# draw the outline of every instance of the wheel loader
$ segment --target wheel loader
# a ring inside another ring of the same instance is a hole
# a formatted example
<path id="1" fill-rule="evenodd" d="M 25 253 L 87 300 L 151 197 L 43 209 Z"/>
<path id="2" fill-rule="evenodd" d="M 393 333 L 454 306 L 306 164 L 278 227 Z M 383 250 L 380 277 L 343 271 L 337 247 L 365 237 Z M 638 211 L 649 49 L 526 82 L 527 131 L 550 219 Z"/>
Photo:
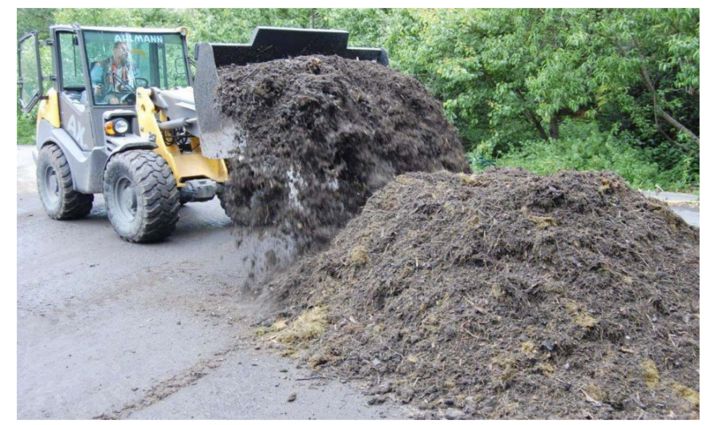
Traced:
<path id="1" fill-rule="evenodd" d="M 36 131 L 36 158 L 38 192 L 47 214 L 56 220 L 77 219 L 89 214 L 95 194 L 103 194 L 109 220 L 119 237 L 131 242 L 153 242 L 165 239 L 175 230 L 180 204 L 209 200 L 221 194 L 228 179 L 228 168 L 224 159 L 232 157 L 235 143 L 246 143 L 246 134 L 237 124 L 221 120 L 222 107 L 218 94 L 219 83 L 217 68 L 313 54 L 336 55 L 352 59 L 375 61 L 387 66 L 387 53 L 380 48 L 348 48 L 348 32 L 337 30 L 309 30 L 289 28 L 256 27 L 249 44 L 198 43 L 195 47 L 195 60 L 189 59 L 186 28 L 162 29 L 89 27 L 76 25 L 54 25 L 49 28 L 50 38 L 43 42 L 51 48 L 52 64 L 46 92 L 38 36 L 34 31 L 20 38 L 18 44 L 18 94 L 21 108 L 27 113 L 38 104 Z"/>

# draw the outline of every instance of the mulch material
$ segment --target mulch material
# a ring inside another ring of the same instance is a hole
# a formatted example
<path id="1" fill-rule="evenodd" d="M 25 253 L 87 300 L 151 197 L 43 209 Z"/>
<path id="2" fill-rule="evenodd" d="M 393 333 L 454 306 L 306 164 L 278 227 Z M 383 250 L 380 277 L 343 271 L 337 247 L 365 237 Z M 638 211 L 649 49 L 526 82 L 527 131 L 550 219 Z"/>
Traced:
<path id="1" fill-rule="evenodd" d="M 699 376 L 699 234 L 658 201 L 645 198 L 613 173 L 567 172 L 543 177 L 520 170 L 499 169 L 473 175 L 445 172 L 402 174 L 374 194 L 358 215 L 343 228 L 323 252 L 303 257 L 270 283 L 263 298 L 282 308 L 270 330 L 277 334 L 310 315 L 319 317 L 318 328 L 298 346 L 303 359 L 323 374 L 368 381 L 374 404 L 389 398 L 416 407 L 416 417 L 487 418 L 698 418 Z"/>

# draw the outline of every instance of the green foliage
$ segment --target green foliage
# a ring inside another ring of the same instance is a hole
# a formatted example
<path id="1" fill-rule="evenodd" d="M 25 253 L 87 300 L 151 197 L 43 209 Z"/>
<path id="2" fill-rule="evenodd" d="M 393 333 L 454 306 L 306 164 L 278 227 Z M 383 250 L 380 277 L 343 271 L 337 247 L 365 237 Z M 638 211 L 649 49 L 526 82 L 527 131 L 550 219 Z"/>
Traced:
<path id="1" fill-rule="evenodd" d="M 515 149 L 496 160 L 494 165 L 508 167 L 521 167 L 542 174 L 549 174 L 562 170 L 612 170 L 627 180 L 631 186 L 642 189 L 654 189 L 658 186 L 666 190 L 684 190 L 697 184 L 683 169 L 683 163 L 676 169 L 662 172 L 647 152 L 634 146 L 633 140 L 626 134 L 616 135 L 600 132 L 594 123 L 576 123 L 566 125 L 565 131 L 568 135 L 552 143 L 535 139 L 523 142 Z M 481 169 L 480 158 L 471 154 L 472 165 L 476 168 Z"/>
<path id="2" fill-rule="evenodd" d="M 35 8 L 30 9 L 17 9 L 17 36 L 19 37 L 31 31 L 38 31 L 41 38 L 46 38 L 49 36 L 48 27 L 54 23 L 54 17 L 57 9 Z"/>
<path id="3" fill-rule="evenodd" d="M 488 9 L 467 10 L 415 10 L 403 12 L 399 25 L 393 25 L 388 41 L 395 65 L 419 78 L 442 100 L 446 114 L 459 129 L 468 147 L 479 160 L 505 158 L 509 164 L 515 158 L 523 165 L 530 164 L 526 157 L 510 153 L 534 151 L 540 155 L 566 152 L 570 142 L 592 143 L 595 150 L 601 146 L 597 139 L 578 138 L 568 132 L 576 126 L 564 123 L 594 121 L 600 137 L 611 140 L 623 136 L 626 146 L 643 156 L 622 151 L 605 165 L 628 175 L 635 167 L 626 168 L 625 157 L 639 157 L 639 177 L 633 181 L 643 184 L 644 163 L 656 164 L 658 178 L 677 179 L 676 186 L 697 184 L 699 174 L 699 30 L 699 11 L 695 9 Z M 573 161 L 569 166 L 585 166 Z"/>
<path id="4" fill-rule="evenodd" d="M 611 167 L 638 185 L 657 183 L 693 188 L 699 180 L 699 9 L 326 9 L 294 8 L 276 9 L 18 9 L 18 34 L 35 27 L 45 34 L 48 23 L 77 23 L 88 25 L 153 27 L 189 27 L 191 45 L 199 41 L 228 42 L 248 42 L 255 25 L 347 29 L 353 46 L 384 46 L 389 52 L 391 66 L 412 75 L 424 83 L 443 104 L 445 114 L 458 129 L 467 147 L 483 166 L 490 162 L 525 165 L 542 164 L 544 155 L 568 155 L 567 167 Z M 586 128 L 593 124 L 593 135 L 579 134 L 578 128 Z M 610 155 L 604 163 L 590 152 Z M 589 146 L 570 147 L 575 143 Z"/>
<path id="5" fill-rule="evenodd" d="M 18 107 L 17 112 L 17 144 L 30 145 L 35 144 L 35 137 L 36 115 L 35 111 L 29 114 L 24 114 Z"/>

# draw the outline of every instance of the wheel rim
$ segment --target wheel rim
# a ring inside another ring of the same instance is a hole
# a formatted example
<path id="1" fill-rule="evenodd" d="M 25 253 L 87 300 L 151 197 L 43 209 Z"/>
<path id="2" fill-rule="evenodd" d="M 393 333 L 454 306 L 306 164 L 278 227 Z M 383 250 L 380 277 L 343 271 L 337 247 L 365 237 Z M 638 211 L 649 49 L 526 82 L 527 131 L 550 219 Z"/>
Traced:
<path id="1" fill-rule="evenodd" d="M 118 178 L 114 185 L 114 193 L 117 212 L 121 217 L 123 219 L 127 221 L 131 221 L 135 218 L 137 210 L 137 198 L 134 186 L 131 180 L 125 177 Z"/>
<path id="2" fill-rule="evenodd" d="M 47 202 L 53 206 L 57 204 L 59 200 L 59 183 L 57 175 L 55 170 L 52 166 L 48 166 L 45 170 L 43 177 L 43 191 Z"/>

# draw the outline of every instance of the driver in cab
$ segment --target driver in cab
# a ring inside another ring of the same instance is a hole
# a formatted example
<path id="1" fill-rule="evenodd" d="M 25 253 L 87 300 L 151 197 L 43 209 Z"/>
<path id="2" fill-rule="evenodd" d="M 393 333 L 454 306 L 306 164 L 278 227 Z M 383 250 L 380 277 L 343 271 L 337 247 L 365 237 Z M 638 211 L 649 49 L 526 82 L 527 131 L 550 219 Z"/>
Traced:
<path id="1" fill-rule="evenodd" d="M 121 103 L 121 95 L 129 92 L 133 92 L 135 87 L 135 77 L 133 68 L 129 59 L 129 50 L 125 42 L 121 41 L 117 41 L 114 45 L 113 50 L 113 55 L 102 61 L 95 62 L 92 67 L 90 73 L 92 84 L 94 88 L 94 96 L 97 103 L 112 104 L 117 104 Z"/>

